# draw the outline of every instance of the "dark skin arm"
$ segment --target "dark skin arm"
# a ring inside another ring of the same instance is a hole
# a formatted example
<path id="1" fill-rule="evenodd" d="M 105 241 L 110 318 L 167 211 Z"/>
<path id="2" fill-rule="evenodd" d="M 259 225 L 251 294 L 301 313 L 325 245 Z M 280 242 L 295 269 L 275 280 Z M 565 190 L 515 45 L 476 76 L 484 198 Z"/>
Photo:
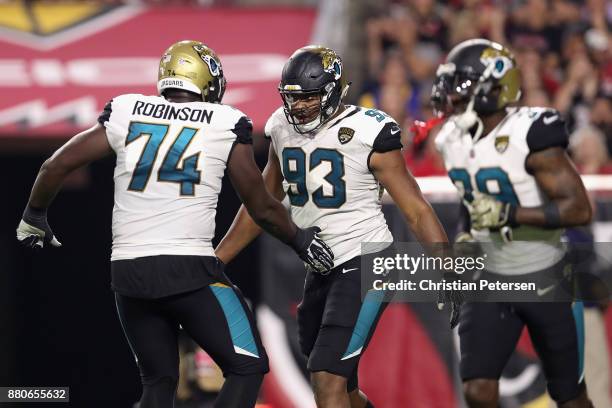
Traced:
<path id="1" fill-rule="evenodd" d="M 532 154 L 526 159 L 526 166 L 532 173 L 538 185 L 544 193 L 558 208 L 562 227 L 569 227 L 587 224 L 591 221 L 592 211 L 585 188 L 577 171 L 564 149 L 555 146 Z M 518 207 L 515 215 L 517 223 L 536 226 L 546 226 L 546 217 L 542 207 L 529 208 Z"/>
<path id="2" fill-rule="evenodd" d="M 28 204 L 33 208 L 42 209 L 48 208 L 60 189 L 66 177 L 74 170 L 111 154 L 113 151 L 108 142 L 106 135 L 106 129 L 101 125 L 98 124 L 93 127 L 76 135 L 60 148 L 48 159 L 42 165 L 32 189 Z"/>
<path id="3" fill-rule="evenodd" d="M 274 154 L 274 160 L 270 157 L 262 178 L 260 171 L 255 162 L 251 145 L 237 144 L 234 148 L 228 164 L 228 173 L 234 187 L 243 203 L 232 225 L 215 251 L 217 257 L 224 263 L 230 262 L 237 254 L 260 234 L 263 228 L 284 242 L 289 242 L 296 234 L 297 228 L 291 219 L 287 211 L 280 201 L 283 197 L 280 168 L 272 147 L 270 147 L 270 155 Z M 273 180 L 279 181 L 275 186 Z"/>
<path id="4" fill-rule="evenodd" d="M 255 222 L 249 214 L 245 205 L 242 205 L 237 214 L 230 228 L 215 250 L 216 255 L 223 263 L 228 263 L 261 233 L 262 229 Z M 285 194 L 282 188 L 282 175 L 278 159 L 272 145 L 270 145 L 268 162 L 263 172 L 263 178 L 266 189 L 271 193 L 274 198 L 280 201 L 284 198 Z"/>
<path id="5" fill-rule="evenodd" d="M 448 239 L 435 213 L 429 203 L 425 200 L 415 179 L 407 170 L 400 149 L 382 153 L 375 152 L 371 155 L 369 165 L 375 177 L 382 183 L 404 215 L 411 229 L 421 243 L 447 243 Z"/>

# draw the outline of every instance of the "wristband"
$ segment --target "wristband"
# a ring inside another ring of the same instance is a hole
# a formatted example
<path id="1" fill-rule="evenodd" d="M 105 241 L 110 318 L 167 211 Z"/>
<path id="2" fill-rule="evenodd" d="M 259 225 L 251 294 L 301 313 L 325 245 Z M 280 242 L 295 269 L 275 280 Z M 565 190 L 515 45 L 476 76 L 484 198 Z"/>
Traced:
<path id="1" fill-rule="evenodd" d="M 510 226 L 510 227 L 514 228 L 519 226 L 519 224 L 516 220 L 517 205 L 510 204 L 508 205 L 507 214 L 507 218 L 506 225 Z"/>
<path id="2" fill-rule="evenodd" d="M 306 231 L 298 227 L 295 229 L 297 230 L 295 235 L 292 240 L 288 242 L 288 245 L 298 253 L 300 253 L 304 248 L 306 241 Z"/>
<path id="3" fill-rule="evenodd" d="M 47 209 L 45 208 L 41 209 L 32 207 L 28 204 L 25 209 L 22 217 L 24 221 L 34 224 L 37 222 L 45 221 L 47 216 Z"/>
<path id="4" fill-rule="evenodd" d="M 561 228 L 561 219 L 559 209 L 557 205 L 553 202 L 550 202 L 543 207 L 543 211 L 545 216 L 545 221 L 544 228 L 552 229 Z"/>

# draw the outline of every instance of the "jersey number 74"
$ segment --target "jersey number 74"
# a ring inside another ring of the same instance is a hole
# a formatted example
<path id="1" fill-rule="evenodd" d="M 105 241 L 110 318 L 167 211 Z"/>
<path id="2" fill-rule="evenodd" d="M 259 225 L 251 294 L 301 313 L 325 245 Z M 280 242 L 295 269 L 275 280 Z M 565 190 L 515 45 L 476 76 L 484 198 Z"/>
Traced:
<path id="1" fill-rule="evenodd" d="M 166 154 L 158 171 L 157 181 L 180 183 L 180 195 L 192 197 L 195 193 L 195 184 L 199 184 L 201 179 L 201 173 L 197 168 L 199 152 L 188 157 L 182 158 L 183 155 L 199 129 L 183 127 Z M 126 146 L 135 140 L 146 135 L 148 139 L 134 170 L 127 190 L 143 192 L 147 185 L 161 145 L 168 133 L 169 125 L 140 122 L 131 122 L 126 140 Z M 182 167 L 178 167 L 182 159 Z"/>

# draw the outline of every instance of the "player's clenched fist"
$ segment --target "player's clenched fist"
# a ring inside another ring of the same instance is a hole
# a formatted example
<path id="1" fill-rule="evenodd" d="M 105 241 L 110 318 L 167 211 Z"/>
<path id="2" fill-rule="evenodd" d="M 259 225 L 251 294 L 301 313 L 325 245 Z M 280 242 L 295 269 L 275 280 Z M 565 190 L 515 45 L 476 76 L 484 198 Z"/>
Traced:
<path id="1" fill-rule="evenodd" d="M 29 248 L 42 248 L 46 244 L 56 247 L 60 247 L 61 244 L 54 235 L 47 221 L 47 209 L 37 209 L 27 206 L 24 212 L 21 222 L 20 222 L 16 231 L 16 235 L 21 244 Z"/>
<path id="2" fill-rule="evenodd" d="M 311 227 L 306 229 L 299 229 L 291 245 L 298 255 L 307 266 L 315 272 L 323 274 L 328 274 L 333 267 L 333 253 L 327 244 L 322 240 L 318 234 L 322 230 L 317 227 Z"/>

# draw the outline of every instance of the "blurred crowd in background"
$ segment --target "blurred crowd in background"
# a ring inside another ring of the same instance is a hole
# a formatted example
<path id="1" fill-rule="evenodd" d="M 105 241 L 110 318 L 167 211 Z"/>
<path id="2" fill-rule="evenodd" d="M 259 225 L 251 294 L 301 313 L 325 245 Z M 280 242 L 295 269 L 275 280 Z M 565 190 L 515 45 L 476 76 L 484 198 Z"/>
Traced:
<path id="1" fill-rule="evenodd" d="M 312 41 L 332 47 L 343 56 L 348 76 L 353 83 L 348 102 L 382 109 L 396 119 L 403 127 L 408 165 L 416 176 L 439 175 L 446 173 L 433 148 L 432 138 L 421 144 L 415 144 L 409 130 L 413 120 L 428 120 L 432 114 L 429 104 L 430 90 L 437 66 L 453 46 L 468 38 L 485 37 L 508 46 L 514 53 L 522 70 L 522 104 L 529 106 L 545 106 L 558 109 L 567 118 L 571 139 L 571 153 L 579 169 L 585 174 L 612 173 L 612 66 L 610 28 L 612 24 L 612 1 L 603 0 L 279 0 L 100 0 L 106 3 L 165 5 L 250 7 L 255 6 L 288 6 L 317 7 L 318 13 Z M 46 0 L 25 0 L 26 3 Z"/>
<path id="2" fill-rule="evenodd" d="M 363 31 L 361 64 L 365 72 L 361 87 L 362 91 L 359 103 L 386 111 L 403 125 L 408 162 L 415 175 L 445 174 L 442 164 L 434 151 L 431 137 L 425 144 L 418 146 L 412 144 L 409 129 L 414 120 L 426 120 L 432 116 L 429 101 L 432 79 L 438 64 L 452 47 L 462 41 L 476 37 L 485 37 L 508 46 L 514 53 L 522 72 L 522 104 L 529 106 L 545 106 L 557 109 L 566 117 L 571 135 L 571 153 L 577 165 L 583 173 L 612 173 L 612 63 L 610 41 L 610 29 L 612 21 L 612 2 L 601 0 L 473 0 L 438 2 L 430 0 L 371 1 L 367 6 L 366 16 L 360 26 Z"/>

